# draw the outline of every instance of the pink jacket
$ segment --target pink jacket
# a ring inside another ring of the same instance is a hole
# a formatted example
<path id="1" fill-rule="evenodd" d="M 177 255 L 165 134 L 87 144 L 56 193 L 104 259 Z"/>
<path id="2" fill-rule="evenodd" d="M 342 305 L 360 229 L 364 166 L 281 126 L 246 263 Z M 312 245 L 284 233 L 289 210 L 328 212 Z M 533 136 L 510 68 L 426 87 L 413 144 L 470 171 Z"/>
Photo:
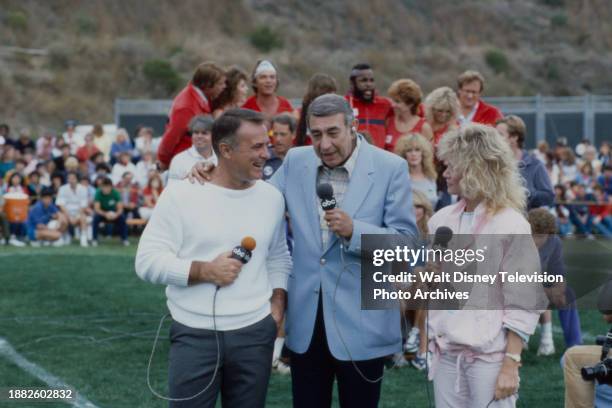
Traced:
<path id="1" fill-rule="evenodd" d="M 429 310 L 428 323 L 430 346 L 436 356 L 443 352 L 461 356 L 467 359 L 477 358 L 487 361 L 501 361 L 504 357 L 506 346 L 506 326 L 529 335 L 533 334 L 542 310 L 533 310 L 545 306 L 541 284 L 533 285 L 502 283 L 499 276 L 494 284 L 475 284 L 470 295 L 470 302 L 488 304 L 486 296 L 500 304 L 500 310 Z M 531 228 L 524 216 L 515 210 L 506 208 L 493 215 L 487 213 L 485 206 L 481 204 L 475 209 L 472 229 L 476 242 L 475 248 L 488 246 L 485 258 L 486 262 L 477 266 L 477 272 L 504 271 L 534 272 L 540 270 L 539 259 L 535 245 L 531 239 L 525 239 L 524 236 L 531 235 Z M 429 230 L 435 232 L 438 227 L 447 225 L 456 235 L 459 231 L 460 218 L 465 208 L 465 202 L 461 201 L 436 212 L 429 221 Z M 509 302 L 513 304 L 525 305 L 525 309 L 520 309 L 515 306 L 511 309 L 502 308 Z M 486 235 L 503 234 L 500 238 L 494 240 Z M 533 300 L 533 309 L 528 304 L 529 300 Z M 513 236 L 518 234 L 523 235 L 522 239 Z"/>

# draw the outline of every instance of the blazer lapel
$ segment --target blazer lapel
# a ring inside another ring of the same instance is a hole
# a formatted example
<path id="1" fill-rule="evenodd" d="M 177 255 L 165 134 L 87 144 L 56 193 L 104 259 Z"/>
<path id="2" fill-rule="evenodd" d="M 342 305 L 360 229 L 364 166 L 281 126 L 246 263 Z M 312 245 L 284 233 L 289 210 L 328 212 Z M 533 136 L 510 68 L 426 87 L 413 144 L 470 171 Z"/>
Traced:
<path id="1" fill-rule="evenodd" d="M 316 155 L 313 154 L 313 159 L 307 161 L 304 165 L 302 177 L 302 186 L 304 193 L 304 201 L 303 203 L 307 218 L 307 222 L 311 228 L 314 241 L 319 249 L 322 245 L 320 223 L 318 208 L 319 202 L 316 192 L 317 171 L 319 163 Z"/>
<path id="2" fill-rule="evenodd" d="M 348 216 L 352 219 L 365 200 L 373 184 L 373 174 L 375 171 L 372 160 L 371 151 L 372 147 L 364 141 L 362 141 L 353 172 L 350 178 L 349 185 L 342 202 L 341 209 L 346 212 Z M 329 241 L 326 251 L 333 246 L 338 238 L 337 234 L 333 234 Z"/>

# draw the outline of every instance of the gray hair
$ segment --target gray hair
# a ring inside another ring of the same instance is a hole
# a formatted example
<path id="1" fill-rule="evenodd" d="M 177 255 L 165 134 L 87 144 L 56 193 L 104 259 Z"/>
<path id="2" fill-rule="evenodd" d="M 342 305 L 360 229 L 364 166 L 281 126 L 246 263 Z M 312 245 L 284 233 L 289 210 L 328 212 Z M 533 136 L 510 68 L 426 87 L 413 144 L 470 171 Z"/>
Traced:
<path id="1" fill-rule="evenodd" d="M 344 117 L 345 126 L 350 126 L 354 119 L 353 111 L 348 102 L 344 97 L 336 94 L 325 94 L 320 96 L 319 96 L 313 100 L 308 108 L 307 120 L 307 124 L 309 124 L 311 116 L 324 117 L 335 115 L 341 113 Z"/>
<path id="2" fill-rule="evenodd" d="M 188 128 L 189 132 L 192 133 L 196 130 L 202 130 L 205 132 L 210 132 L 212 128 L 214 120 L 213 120 L 212 116 L 208 115 L 197 115 L 192 118 L 189 123 Z"/>
<path id="3" fill-rule="evenodd" d="M 274 116 L 271 121 L 273 126 L 276 122 L 277 123 L 288 126 L 289 128 L 290 133 L 295 133 L 297 126 L 297 120 L 291 115 L 287 113 L 281 113 L 281 114 Z"/>

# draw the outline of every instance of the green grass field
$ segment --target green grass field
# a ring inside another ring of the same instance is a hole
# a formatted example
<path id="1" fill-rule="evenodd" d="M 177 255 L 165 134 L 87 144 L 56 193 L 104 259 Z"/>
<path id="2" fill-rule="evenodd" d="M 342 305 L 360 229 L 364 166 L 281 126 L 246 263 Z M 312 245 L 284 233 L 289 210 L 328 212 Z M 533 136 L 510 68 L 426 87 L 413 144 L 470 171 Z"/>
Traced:
<path id="1" fill-rule="evenodd" d="M 125 248 L 116 241 L 104 241 L 100 247 L 83 249 L 75 246 L 59 248 L 18 248 L 0 247 L 0 337 L 5 337 L 21 355 L 74 387 L 89 400 L 101 407 L 165 407 L 165 403 L 151 395 L 146 385 L 145 372 L 154 334 L 161 315 L 166 312 L 164 288 L 143 282 L 135 274 L 133 265 L 135 245 Z M 539 338 L 536 334 L 531 340 L 530 350 L 524 356 L 519 407 L 562 407 L 564 390 L 562 373 L 559 364 L 563 343 L 561 335 L 555 332 L 557 355 L 541 358 L 535 356 Z M 383 385 L 381 407 L 428 407 L 425 376 L 411 368 L 388 370 Z M 0 387 L 45 385 L 5 359 L 0 358 Z M 267 407 L 291 407 L 290 377 L 274 374 L 271 379 Z M 168 348 L 166 322 L 152 372 L 154 387 L 166 393 L 167 354 Z M 607 329 L 597 311 L 581 312 L 583 331 L 592 335 L 603 333 Z M 581 244 L 577 240 L 567 252 L 571 258 L 582 251 Z M 0 406 L 30 406 L 26 403 L 0 402 Z M 57 402 L 37 406 L 66 406 Z M 594 340 L 587 335 L 586 342 Z"/>

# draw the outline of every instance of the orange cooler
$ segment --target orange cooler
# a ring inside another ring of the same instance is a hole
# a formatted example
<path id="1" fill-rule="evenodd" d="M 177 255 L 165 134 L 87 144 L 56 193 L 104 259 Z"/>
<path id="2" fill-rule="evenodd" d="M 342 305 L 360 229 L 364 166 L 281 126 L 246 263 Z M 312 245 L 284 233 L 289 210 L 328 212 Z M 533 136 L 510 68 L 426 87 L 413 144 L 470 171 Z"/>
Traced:
<path id="1" fill-rule="evenodd" d="M 21 223 L 27 220 L 29 205 L 29 198 L 26 194 L 20 193 L 8 193 L 3 196 L 4 200 L 4 211 L 7 217 L 8 222 L 13 223 Z"/>

